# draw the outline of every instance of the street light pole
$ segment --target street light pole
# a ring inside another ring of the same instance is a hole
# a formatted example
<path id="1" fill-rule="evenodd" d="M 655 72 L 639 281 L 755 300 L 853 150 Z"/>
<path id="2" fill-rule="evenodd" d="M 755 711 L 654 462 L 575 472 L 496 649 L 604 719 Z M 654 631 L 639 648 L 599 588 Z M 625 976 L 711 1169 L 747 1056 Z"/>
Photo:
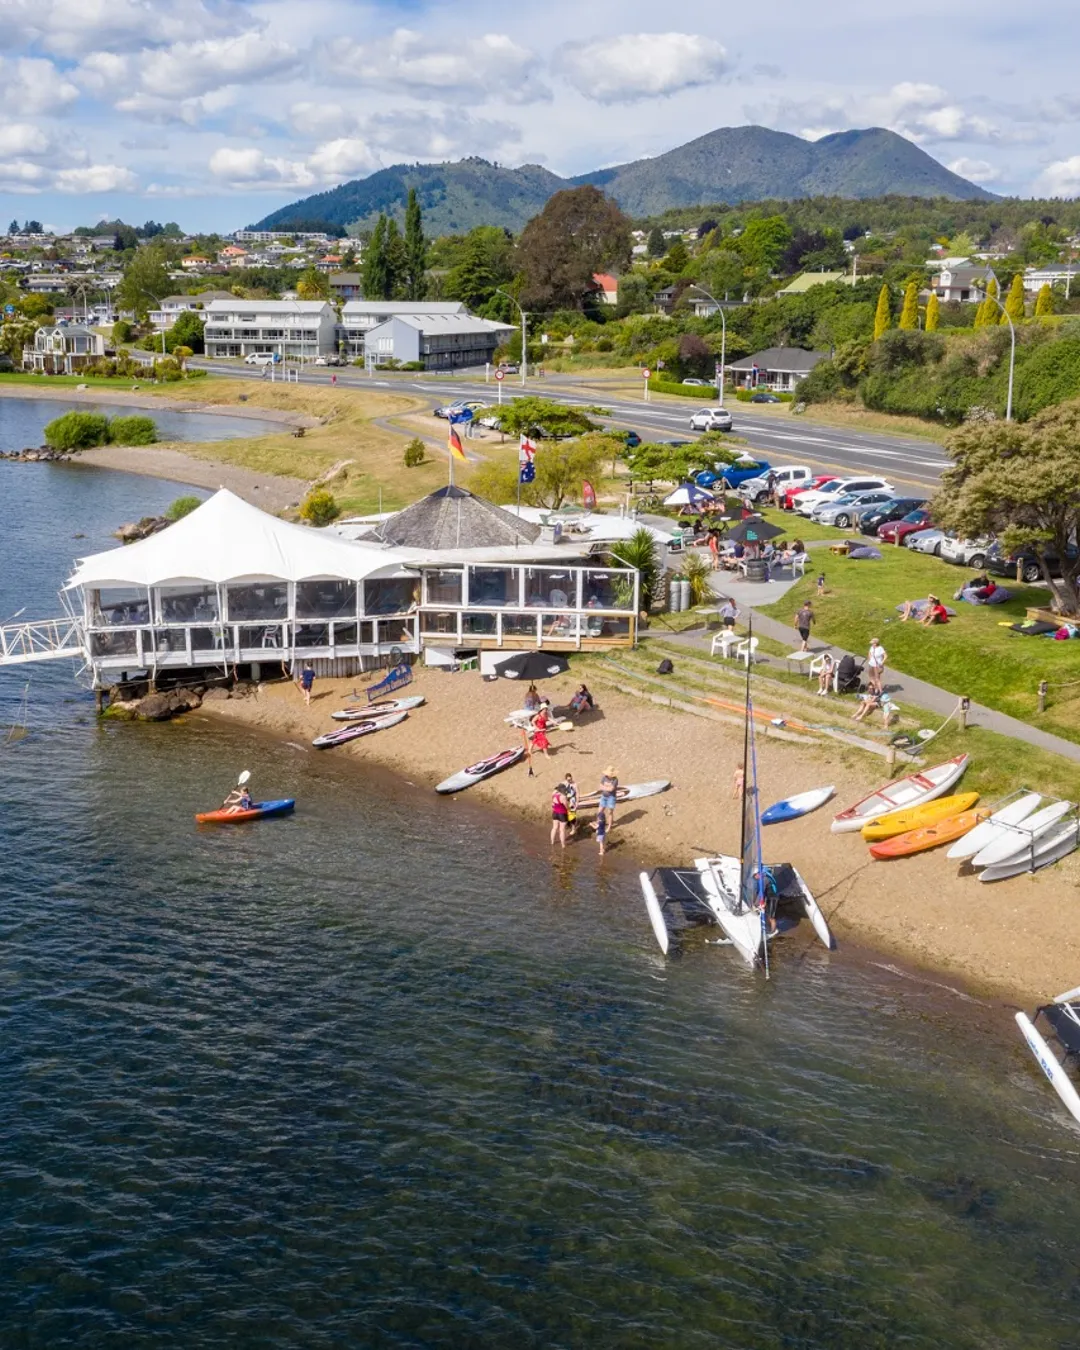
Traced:
<path id="1" fill-rule="evenodd" d="M 722 322 L 722 339 L 718 385 L 718 396 L 722 406 L 724 399 L 724 386 L 726 347 L 726 318 L 720 302 L 709 292 L 698 283 L 694 283 L 695 288 L 716 306 Z"/>
<path id="2" fill-rule="evenodd" d="M 1015 326 L 1005 307 L 996 296 L 991 295 L 988 290 L 982 291 L 976 291 L 984 298 L 992 301 L 1001 312 L 1009 326 L 1011 343 L 1007 397 L 1006 420 L 1011 422 L 1012 418 L 1016 341 Z"/>
<path id="3" fill-rule="evenodd" d="M 501 288 L 496 288 L 496 293 L 500 294 L 511 301 L 519 310 L 521 318 L 521 352 L 520 375 L 522 388 L 526 383 L 526 369 L 527 365 L 526 342 L 526 323 L 527 315 L 518 301 L 511 295 Z"/>

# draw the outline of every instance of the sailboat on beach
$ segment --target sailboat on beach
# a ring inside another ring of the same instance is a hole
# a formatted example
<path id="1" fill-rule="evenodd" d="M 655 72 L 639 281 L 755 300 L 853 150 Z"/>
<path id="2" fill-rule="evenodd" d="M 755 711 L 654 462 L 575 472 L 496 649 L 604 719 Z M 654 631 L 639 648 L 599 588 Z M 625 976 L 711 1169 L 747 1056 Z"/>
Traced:
<path id="1" fill-rule="evenodd" d="M 792 864 L 766 865 L 762 859 L 760 804 L 757 781 L 754 714 L 751 689 L 751 670 L 747 667 L 745 699 L 741 839 L 739 856 L 718 855 L 696 858 L 692 868 L 663 867 L 639 877 L 652 928 L 663 953 L 668 953 L 673 933 L 702 924 L 718 925 L 724 935 L 723 942 L 732 946 L 752 968 L 762 965 L 768 977 L 769 945 L 773 938 L 791 929 L 802 914 L 808 918 L 821 942 L 830 950 L 834 943 L 826 920 L 800 874 Z"/>

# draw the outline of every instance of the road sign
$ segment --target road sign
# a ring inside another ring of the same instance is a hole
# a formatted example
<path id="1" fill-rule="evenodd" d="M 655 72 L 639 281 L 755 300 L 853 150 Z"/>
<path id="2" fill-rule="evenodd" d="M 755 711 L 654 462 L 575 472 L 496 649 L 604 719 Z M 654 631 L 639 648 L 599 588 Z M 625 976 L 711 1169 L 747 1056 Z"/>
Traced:
<path id="1" fill-rule="evenodd" d="M 502 381 L 505 377 L 505 373 L 502 369 L 498 369 L 495 373 L 495 377 L 497 381 Z"/>
<path id="2" fill-rule="evenodd" d="M 4 305 L 4 312 L 9 316 L 15 313 L 15 306 L 10 303 Z"/>
<path id="3" fill-rule="evenodd" d="M 641 372 L 643 379 L 649 379 L 651 375 L 651 371 L 647 368 L 643 368 Z"/>

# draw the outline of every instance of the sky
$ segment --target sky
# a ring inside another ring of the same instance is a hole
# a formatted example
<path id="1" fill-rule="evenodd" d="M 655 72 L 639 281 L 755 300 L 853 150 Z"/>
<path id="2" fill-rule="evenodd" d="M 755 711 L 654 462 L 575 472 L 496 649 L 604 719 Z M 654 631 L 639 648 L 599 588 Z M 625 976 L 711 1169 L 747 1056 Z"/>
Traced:
<path id="1" fill-rule="evenodd" d="M 685 0 L 672 10 L 644 0 L 557 0 L 511 5 L 469 0 L 261 0 L 0 0 L 0 224 L 32 217 L 59 231 L 103 218 L 175 220 L 189 230 L 228 232 L 253 222 L 277 207 L 390 164 L 478 156 L 504 164 L 541 163 L 557 173 L 573 174 L 662 152 L 718 127 L 754 123 L 812 138 L 841 129 L 880 125 L 907 136 L 948 167 L 996 192 L 1014 195 L 1080 196 L 1080 98 L 1074 81 L 1080 10 L 1035 0 L 1019 8 L 1005 0 L 908 0 L 886 12 L 865 0 L 772 0 L 766 9 Z"/>

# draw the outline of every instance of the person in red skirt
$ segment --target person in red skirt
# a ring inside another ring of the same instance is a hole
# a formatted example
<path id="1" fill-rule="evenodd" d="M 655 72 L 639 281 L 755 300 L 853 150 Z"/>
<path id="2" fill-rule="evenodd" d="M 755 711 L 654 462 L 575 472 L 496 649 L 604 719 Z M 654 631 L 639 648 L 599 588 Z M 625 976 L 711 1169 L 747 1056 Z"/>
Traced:
<path id="1" fill-rule="evenodd" d="M 549 724 L 549 704 L 544 701 L 531 723 L 530 738 L 533 750 L 543 751 L 545 757 L 549 757 L 549 751 L 550 744 L 546 730 Z"/>

